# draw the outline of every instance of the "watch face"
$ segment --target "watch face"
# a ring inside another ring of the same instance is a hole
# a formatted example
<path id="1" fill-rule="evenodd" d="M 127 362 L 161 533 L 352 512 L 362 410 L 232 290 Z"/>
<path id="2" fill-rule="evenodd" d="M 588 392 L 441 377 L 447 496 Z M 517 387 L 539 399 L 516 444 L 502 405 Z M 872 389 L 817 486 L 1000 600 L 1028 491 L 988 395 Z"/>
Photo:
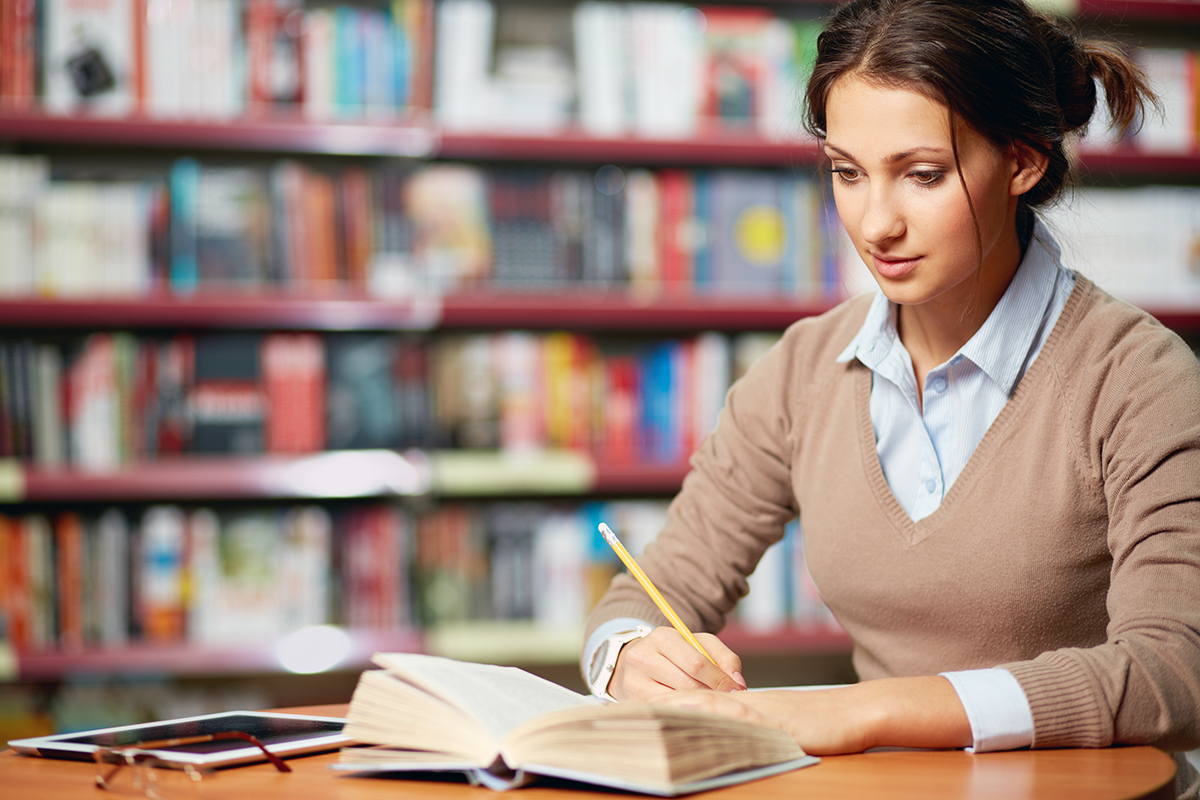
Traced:
<path id="1" fill-rule="evenodd" d="M 605 663 L 610 643 L 610 639 L 605 639 L 599 645 L 589 667 L 589 685 L 593 687 L 596 682 L 600 677 Z"/>

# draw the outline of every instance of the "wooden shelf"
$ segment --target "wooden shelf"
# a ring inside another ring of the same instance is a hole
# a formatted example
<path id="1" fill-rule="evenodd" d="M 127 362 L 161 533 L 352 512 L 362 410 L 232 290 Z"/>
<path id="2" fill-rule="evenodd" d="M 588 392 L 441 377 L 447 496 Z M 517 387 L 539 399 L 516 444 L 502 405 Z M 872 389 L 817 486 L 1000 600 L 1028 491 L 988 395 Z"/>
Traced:
<path id="1" fill-rule="evenodd" d="M 1192 0 L 1077 0 L 1077 16 L 1086 18 L 1115 19 L 1126 22 L 1169 22 L 1173 21 L 1200 22 L 1200 5 Z"/>
<path id="2" fill-rule="evenodd" d="M 852 646 L 852 641 L 847 633 L 838 628 L 816 627 L 790 627 L 769 631 L 752 630 L 735 624 L 727 627 L 719 634 L 719 638 L 730 648 L 743 655 L 760 655 L 788 653 L 848 652 Z"/>
<path id="3" fill-rule="evenodd" d="M 204 292 L 191 296 L 120 297 L 85 299 L 0 298 L 0 329 L 41 329 L 300 330 L 331 331 L 464 329 L 523 329 L 661 333 L 670 332 L 769 330 L 780 331 L 801 318 L 823 313 L 839 302 L 836 298 L 792 298 L 779 296 L 664 294 L 644 299 L 628 292 L 559 291 L 519 292 L 476 290 L 417 300 L 376 300 L 359 296 L 323 297 L 277 293 L 230 295 Z M 1200 330 L 1200 306 L 1162 304 L 1147 306 L 1147 310 L 1171 328 Z"/>
<path id="4" fill-rule="evenodd" d="M 27 681 L 57 680 L 83 676 L 137 676 L 208 677 L 263 673 L 278 673 L 284 670 L 276 653 L 275 644 L 236 646 L 203 646 L 184 643 L 165 645 L 133 643 L 120 648 L 30 651 L 18 653 L 18 680 Z M 423 638 L 419 631 L 350 631 L 351 651 L 334 669 L 339 670 L 360 670 L 367 667 L 372 654 L 379 651 L 400 652 L 424 652 Z"/>
<path id="5" fill-rule="evenodd" d="M 569 130 L 558 133 L 539 135 L 509 135 L 489 133 L 442 132 L 436 156 L 448 159 L 577 163 L 599 163 L 673 165 L 714 165 L 736 167 L 811 167 L 817 162 L 818 150 L 810 140 L 792 139 L 768 139 L 756 133 L 728 132 L 699 135 L 685 139 L 660 139 L 633 137 L 598 138 L 576 130 Z"/>
<path id="6" fill-rule="evenodd" d="M 601 464 L 597 466 L 595 479 L 591 491 L 596 494 L 615 495 L 673 494 L 678 492 L 686 475 L 690 468 L 688 464 L 665 464 L 643 463 L 625 465 Z"/>
<path id="7" fill-rule="evenodd" d="M 104 296 L 86 298 L 0 298 L 0 327 L 16 328 L 95 329 L 99 328 L 148 329 L 162 328 L 200 330 L 210 329 L 297 330 L 425 330 L 440 324 L 441 314 L 440 299 L 430 298 L 390 301 L 330 293 L 322 295 L 260 291 L 233 294 L 204 291 L 192 295 Z"/>
<path id="8" fill-rule="evenodd" d="M 1140 178 L 1176 179 L 1181 178 L 1193 179 L 1200 175 L 1200 153 L 1147 152 L 1131 147 L 1121 147 L 1108 150 L 1086 149 L 1080 153 L 1080 165 L 1084 174 L 1103 174 L 1116 178 L 1125 178 L 1133 176 Z"/>
<path id="9" fill-rule="evenodd" d="M 597 464 L 589 454 L 558 451 L 519 457 L 488 451 L 417 451 L 363 450 L 326 452 L 307 456 L 178 456 L 123 466 L 110 471 L 48 470 L 27 467 L 12 461 L 0 462 L 0 503 L 175 502 L 226 500 L 301 500 L 434 495 L 449 497 L 556 496 L 609 495 L 659 496 L 677 493 L 688 470 L 687 464 L 640 463 L 625 465 Z"/>
<path id="10" fill-rule="evenodd" d="M 219 122 L 207 121 L 61 116 L 32 111 L 0 110 L 0 141 L 78 145 L 213 151 L 254 151 L 296 154 L 386 156 L 550 163 L 593 163 L 793 168 L 806 170 L 818 163 L 819 149 L 808 139 L 770 139 L 753 132 L 721 132 L 680 139 L 626 137 L 606 138 L 590 136 L 576 129 L 552 134 L 520 134 L 445 132 L 428 123 L 313 122 L 289 116 Z M 1200 175 L 1200 154 L 1156 154 L 1125 147 L 1114 151 L 1087 151 L 1081 157 L 1087 170 L 1138 176 Z M 1200 3 L 1166 2 L 1128 2 L 1131 15 L 1135 7 L 1161 8 L 1161 18 L 1181 18 L 1200 22 Z M 1127 5 L 1119 0 L 1092 0 L 1091 5 L 1108 14 Z"/>
<path id="11" fill-rule="evenodd" d="M 837 304 L 835 299 L 805 299 L 776 296 L 734 295 L 661 294 L 643 299 L 629 292 L 496 292 L 480 291 L 449 294 L 443 301 L 440 328 L 569 328 L 573 330 L 661 331 L 668 330 L 781 330 L 800 318 L 822 313 Z"/>
<path id="12" fill-rule="evenodd" d="M 133 676 L 212 677 L 284 672 L 274 645 L 209 647 L 184 643 L 165 645 L 133 643 L 120 648 L 30 651 L 18 653 L 18 681 L 51 681 L 78 677 Z M 743 656 L 759 655 L 849 652 L 851 641 L 845 633 L 828 629 L 787 628 L 769 632 L 752 632 L 732 624 L 719 635 L 724 642 Z M 360 670 L 367 667 L 374 652 L 430 652 L 426 635 L 418 630 L 384 631 L 350 631 L 351 651 L 333 670 Z M 465 657 L 496 663 L 573 663 L 577 649 L 573 640 L 563 647 L 564 633 L 548 636 L 551 641 L 527 652 L 505 645 L 493 653 L 475 647 L 468 652 L 457 652 L 461 645 L 443 643 L 440 648 L 453 657 Z M 516 626 L 523 641 L 536 636 L 547 639 L 547 634 L 538 634 L 532 624 L 475 622 L 460 626 L 459 639 L 466 630 L 485 639 L 511 635 Z"/>
<path id="13" fill-rule="evenodd" d="M 49 471 L 34 469 L 22 470 L 4 499 L 10 502 L 138 502 L 234 499 L 331 499 L 341 498 L 419 495 L 429 493 L 429 472 L 423 454 L 415 452 L 400 453 L 384 450 L 334 451 L 307 456 L 205 457 L 175 457 L 129 465 L 107 472 L 90 472 L 74 469 Z"/>
<path id="14" fill-rule="evenodd" d="M 202 292 L 188 296 L 107 297 L 46 299 L 36 298 L 0 298 L 0 328 L 109 329 L 220 329 L 349 331 L 354 330 L 427 330 L 435 328 L 505 329 L 510 328 L 649 331 L 678 330 L 780 330 L 797 319 L 831 309 L 835 300 L 747 296 L 662 295 L 642 300 L 626 292 L 547 291 L 537 292 L 474 291 L 412 300 L 379 300 L 358 296 L 319 296 L 273 292 L 234 294 Z"/>
<path id="15" fill-rule="evenodd" d="M 276 115 L 225 121 L 197 119 L 116 118 L 53 115 L 39 111 L 15 111 L 10 109 L 0 112 L 0 140 L 95 146 L 146 147 L 158 149 L 196 148 L 206 150 L 249 151 L 306 154 L 422 157 L 434 155 L 438 149 L 438 135 L 431 125 L 419 120 L 401 120 L 394 122 L 312 122 L 295 115 Z"/>

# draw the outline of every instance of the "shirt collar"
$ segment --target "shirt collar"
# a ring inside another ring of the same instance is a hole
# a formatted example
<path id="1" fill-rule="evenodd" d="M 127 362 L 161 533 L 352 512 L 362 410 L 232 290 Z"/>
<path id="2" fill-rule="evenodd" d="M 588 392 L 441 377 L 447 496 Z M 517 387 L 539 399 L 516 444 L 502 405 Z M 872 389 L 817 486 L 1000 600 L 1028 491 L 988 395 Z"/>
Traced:
<path id="1" fill-rule="evenodd" d="M 1026 253 L 1008 288 L 979 331 L 960 349 L 959 353 L 973 362 L 1007 393 L 1011 393 L 1020 377 L 1030 349 L 1041 326 L 1029 324 L 1031 319 L 1041 320 L 1051 300 L 1060 269 L 1061 249 L 1040 220 L 1036 220 Z M 863 324 L 849 344 L 837 358 L 837 362 L 844 363 L 856 358 L 869 368 L 876 370 L 897 341 L 895 306 L 878 290 L 873 300 Z"/>

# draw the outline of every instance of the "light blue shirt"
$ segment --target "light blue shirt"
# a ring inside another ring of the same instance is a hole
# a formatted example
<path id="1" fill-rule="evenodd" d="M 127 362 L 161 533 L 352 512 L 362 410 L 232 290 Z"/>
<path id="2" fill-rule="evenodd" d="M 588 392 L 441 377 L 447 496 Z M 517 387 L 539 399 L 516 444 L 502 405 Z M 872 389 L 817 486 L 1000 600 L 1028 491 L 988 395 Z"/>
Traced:
<path id="1" fill-rule="evenodd" d="M 1043 346 L 1075 284 L 1075 274 L 1062 266 L 1060 249 L 1039 220 L 1023 260 L 1004 295 L 980 329 L 954 356 L 928 373 L 924 386 L 924 408 L 919 400 L 911 358 L 896 334 L 896 307 L 879 291 L 861 328 L 837 360 L 844 363 L 856 358 L 873 371 L 870 409 L 881 467 L 893 494 L 915 522 L 935 511 Z M 972 727 L 974 751 L 1013 749 L 1032 744 L 1033 722 L 1027 698 L 1012 674 L 1000 668 L 943 673 L 957 691 Z M 635 619 L 610 620 L 595 631 L 585 646 L 585 665 L 604 638 L 639 623 Z"/>

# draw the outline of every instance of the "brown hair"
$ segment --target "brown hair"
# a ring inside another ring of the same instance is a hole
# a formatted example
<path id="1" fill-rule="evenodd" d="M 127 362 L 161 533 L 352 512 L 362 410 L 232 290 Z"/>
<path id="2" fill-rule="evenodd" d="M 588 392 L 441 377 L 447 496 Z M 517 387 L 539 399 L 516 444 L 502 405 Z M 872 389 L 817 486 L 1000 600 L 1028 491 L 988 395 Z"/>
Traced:
<path id="1" fill-rule="evenodd" d="M 835 80 L 852 73 L 882 84 L 911 88 L 948 105 L 952 121 L 959 117 L 1000 148 L 1019 142 L 1049 156 L 1048 169 L 1037 185 L 1022 197 L 1021 208 L 1024 212 L 1055 199 L 1071 175 L 1072 167 L 1064 145 L 1068 135 L 1082 131 L 1095 111 L 1097 100 L 1096 81 L 1102 86 L 1114 128 L 1124 134 L 1140 118 L 1146 104 L 1157 102 L 1142 71 L 1113 45 L 1082 40 L 1062 23 L 1031 9 L 1021 0 L 855 0 L 835 8 L 818 40 L 816 62 L 807 86 L 805 128 L 821 139 L 826 134 L 826 103 Z M 952 135 L 957 157 L 957 139 Z"/>

